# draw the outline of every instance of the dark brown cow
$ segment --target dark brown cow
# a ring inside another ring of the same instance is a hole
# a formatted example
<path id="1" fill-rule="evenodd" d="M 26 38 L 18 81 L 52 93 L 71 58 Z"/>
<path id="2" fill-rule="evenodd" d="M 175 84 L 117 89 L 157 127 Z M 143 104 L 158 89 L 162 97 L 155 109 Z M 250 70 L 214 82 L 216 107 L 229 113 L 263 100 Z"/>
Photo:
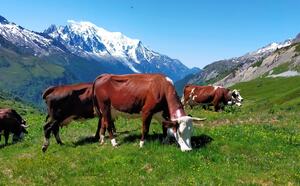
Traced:
<path id="1" fill-rule="evenodd" d="M 184 94 L 182 98 L 182 101 L 183 105 L 188 105 L 192 108 L 194 105 L 199 104 L 205 104 L 210 105 L 211 103 L 214 107 L 215 111 L 219 111 L 221 107 L 221 103 L 223 103 L 223 105 L 234 104 L 240 106 L 243 99 L 240 95 L 240 93 L 236 90 L 231 91 L 230 89 L 218 86 L 204 86 L 190 85 L 186 85 L 184 88 Z"/>
<path id="2" fill-rule="evenodd" d="M 93 118 L 95 116 L 93 107 L 92 92 L 92 83 L 81 83 L 79 84 L 69 85 L 50 87 L 44 91 L 42 96 L 45 101 L 47 105 L 48 114 L 46 120 L 47 123 L 44 126 L 45 141 L 42 148 L 43 152 L 45 152 L 49 145 L 49 138 L 52 131 L 54 135 L 58 144 L 63 144 L 60 138 L 59 133 L 59 128 L 67 124 L 72 120 Z M 101 123 L 98 123 L 98 129 L 95 137 L 98 138 Z M 51 119 L 48 121 L 49 117 Z"/>
<path id="3" fill-rule="evenodd" d="M 21 116 L 14 110 L 9 108 L 4 108 L 6 109 L 0 109 L 0 141 L 1 139 L 1 135 L 2 131 L 3 131 L 5 139 L 5 145 L 9 144 L 8 143 L 9 134 L 12 133 L 13 133 L 13 141 L 15 141 L 22 138 L 24 133 L 28 133 L 26 130 L 27 127 L 25 119 L 24 121 Z"/>
<path id="4" fill-rule="evenodd" d="M 192 122 L 192 118 L 186 115 L 186 114 L 174 88 L 173 83 L 169 78 L 159 74 L 141 74 L 119 75 L 110 75 L 108 74 L 100 76 L 95 80 L 93 90 L 95 102 L 94 102 L 95 106 L 100 113 L 100 119 L 102 119 L 102 124 L 100 134 L 100 142 L 103 143 L 104 139 L 105 130 L 108 130 L 112 145 L 116 147 L 117 143 L 112 133 L 113 119 L 111 114 L 113 109 L 114 110 L 130 114 L 141 113 L 142 117 L 142 134 L 140 142 L 140 147 L 143 146 L 145 138 L 148 133 L 151 120 L 154 114 L 162 111 L 162 116 L 167 120 L 163 122 L 163 131 L 166 136 L 168 128 L 169 126 L 180 146 L 182 151 L 187 151 L 192 149 L 191 144 Z"/>

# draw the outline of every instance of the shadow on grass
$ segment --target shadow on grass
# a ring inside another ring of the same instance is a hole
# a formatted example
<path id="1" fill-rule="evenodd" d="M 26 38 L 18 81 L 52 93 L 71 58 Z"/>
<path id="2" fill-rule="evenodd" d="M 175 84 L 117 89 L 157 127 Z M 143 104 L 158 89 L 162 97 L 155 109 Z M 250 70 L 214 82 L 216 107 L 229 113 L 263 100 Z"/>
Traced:
<path id="1" fill-rule="evenodd" d="M 199 135 L 201 136 L 192 136 L 191 140 L 192 146 L 194 149 L 198 149 L 204 147 L 208 144 L 213 141 L 213 138 L 207 135 L 203 134 Z"/>
<path id="2" fill-rule="evenodd" d="M 0 145 L 0 149 L 10 146 L 16 144 L 14 143 L 8 143 L 7 145 L 3 144 Z"/>
<path id="3" fill-rule="evenodd" d="M 84 145 L 88 144 L 97 143 L 99 142 L 99 137 L 91 136 L 86 136 L 88 137 L 83 137 L 81 138 L 77 141 L 72 144 L 75 146 L 75 147 Z M 118 136 L 126 135 L 134 131 L 136 131 L 139 129 L 135 129 L 131 130 L 127 130 L 118 132 L 117 131 L 115 135 Z"/>
<path id="4" fill-rule="evenodd" d="M 204 147 L 208 144 L 213 141 L 213 138 L 207 135 L 203 134 L 199 135 L 201 136 L 192 136 L 191 140 L 192 148 L 194 149 L 198 149 Z M 146 139 L 148 141 L 155 141 L 159 140 L 160 142 L 165 144 L 164 142 L 164 138 L 162 134 L 150 134 L 152 135 L 148 135 Z M 134 134 L 132 135 L 126 136 L 122 141 L 125 143 L 130 142 L 134 142 L 140 139 L 141 137 L 141 135 Z M 175 138 L 170 138 L 168 145 L 169 144 L 175 144 L 176 142 Z"/>
<path id="5" fill-rule="evenodd" d="M 100 140 L 97 138 L 94 137 L 96 136 L 86 136 L 88 137 L 83 137 L 78 140 L 79 141 L 73 142 L 73 144 L 75 147 L 84 145 L 89 144 L 96 143 Z"/>

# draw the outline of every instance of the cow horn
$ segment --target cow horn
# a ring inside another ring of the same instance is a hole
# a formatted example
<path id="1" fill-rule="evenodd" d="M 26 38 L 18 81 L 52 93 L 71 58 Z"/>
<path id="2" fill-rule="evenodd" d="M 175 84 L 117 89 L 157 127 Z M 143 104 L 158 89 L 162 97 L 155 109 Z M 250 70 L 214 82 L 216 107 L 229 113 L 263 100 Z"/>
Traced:
<path id="1" fill-rule="evenodd" d="M 28 128 L 28 125 L 21 124 L 21 127 L 26 128 Z"/>
<path id="2" fill-rule="evenodd" d="M 206 118 L 202 118 L 192 117 L 190 118 L 194 121 L 202 121 L 206 120 Z"/>

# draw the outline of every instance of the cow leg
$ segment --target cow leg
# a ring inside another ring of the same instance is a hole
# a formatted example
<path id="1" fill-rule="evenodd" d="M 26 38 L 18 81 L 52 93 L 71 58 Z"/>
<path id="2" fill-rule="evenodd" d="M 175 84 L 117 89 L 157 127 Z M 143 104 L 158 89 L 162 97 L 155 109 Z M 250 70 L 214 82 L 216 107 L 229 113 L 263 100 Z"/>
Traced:
<path id="1" fill-rule="evenodd" d="M 9 131 L 5 130 L 4 131 L 5 145 L 8 145 L 9 133 Z"/>
<path id="2" fill-rule="evenodd" d="M 108 124 L 107 129 L 109 133 L 109 135 L 111 142 L 112 146 L 118 146 L 118 142 L 117 144 L 115 137 L 114 139 L 114 134 L 113 129 L 114 131 L 114 123 L 111 119 Z"/>
<path id="3" fill-rule="evenodd" d="M 42 151 L 45 152 L 50 144 L 50 140 L 49 139 L 51 134 L 52 128 L 54 121 L 49 121 L 51 122 L 47 122 L 44 126 L 43 129 L 44 127 L 44 136 L 45 134 L 44 142 L 42 147 Z"/>
<path id="4" fill-rule="evenodd" d="M 57 122 L 55 123 L 54 123 L 52 127 L 52 131 L 58 144 L 63 145 L 63 141 L 62 143 L 59 133 L 59 126 Z"/>
<path id="5" fill-rule="evenodd" d="M 215 95 L 215 98 L 212 102 L 214 106 L 215 111 L 218 112 L 220 109 L 220 100 L 217 95 L 216 97 Z"/>
<path id="6" fill-rule="evenodd" d="M 100 135 L 101 123 L 101 119 L 99 119 L 98 122 L 98 124 L 96 132 L 94 138 L 98 140 L 100 139 Z"/>
<path id="7" fill-rule="evenodd" d="M 166 144 L 169 142 L 169 135 L 168 137 L 167 132 L 168 128 L 164 125 L 163 124 L 162 122 L 163 137 L 163 143 Z M 169 115 L 168 110 L 164 110 L 162 115 L 166 122 L 167 121 L 169 120 Z"/>
<path id="8" fill-rule="evenodd" d="M 143 124 L 142 125 L 142 135 L 140 141 L 140 148 L 142 148 L 145 142 L 145 138 L 146 138 L 148 134 L 151 121 L 152 117 L 153 113 L 152 115 L 150 112 L 143 112 L 142 115 Z"/>
<path id="9" fill-rule="evenodd" d="M 104 143 L 104 139 L 105 129 L 107 129 L 109 133 L 109 137 L 111 141 L 112 146 L 114 146 L 114 147 L 118 145 L 118 143 L 117 143 L 113 133 L 114 124 L 112 120 L 111 113 L 111 106 L 109 102 L 107 102 L 102 105 L 100 105 L 100 109 L 102 112 L 102 120 L 100 134 L 100 144 L 102 144 Z"/>
<path id="10" fill-rule="evenodd" d="M 220 109 L 220 108 L 219 104 L 214 104 L 214 109 L 217 113 Z"/>
<path id="11" fill-rule="evenodd" d="M 106 142 L 104 142 L 106 129 L 107 125 L 107 122 L 105 122 L 104 116 L 102 119 L 99 120 L 103 120 L 102 121 L 100 129 L 99 143 L 102 145 Z"/>
<path id="12" fill-rule="evenodd" d="M 162 125 L 163 135 L 163 139 L 162 143 L 165 144 L 169 144 L 170 139 L 167 133 L 168 128 L 166 126 Z"/>

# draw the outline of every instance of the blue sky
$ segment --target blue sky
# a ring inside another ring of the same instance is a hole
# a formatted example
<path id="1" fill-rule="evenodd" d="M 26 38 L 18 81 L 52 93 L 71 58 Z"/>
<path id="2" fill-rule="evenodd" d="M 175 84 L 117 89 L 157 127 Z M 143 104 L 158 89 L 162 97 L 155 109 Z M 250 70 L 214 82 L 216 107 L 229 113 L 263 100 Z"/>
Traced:
<path id="1" fill-rule="evenodd" d="M 300 1 L 294 0 L 228 0 L 224 1 L 208 0 L 93 0 L 53 0 L 49 1 L 27 0 L 0 0 L 0 14 L 8 19 L 26 28 L 36 31 L 42 31 L 47 28 L 50 24 L 66 25 L 68 20 L 85 21 L 89 21 L 110 31 L 119 31 L 132 38 L 140 39 L 144 44 L 153 50 L 180 60 L 189 67 L 197 66 L 201 68 L 214 61 L 242 55 L 274 41 L 282 41 L 286 39 L 295 37 L 300 31 Z"/>

